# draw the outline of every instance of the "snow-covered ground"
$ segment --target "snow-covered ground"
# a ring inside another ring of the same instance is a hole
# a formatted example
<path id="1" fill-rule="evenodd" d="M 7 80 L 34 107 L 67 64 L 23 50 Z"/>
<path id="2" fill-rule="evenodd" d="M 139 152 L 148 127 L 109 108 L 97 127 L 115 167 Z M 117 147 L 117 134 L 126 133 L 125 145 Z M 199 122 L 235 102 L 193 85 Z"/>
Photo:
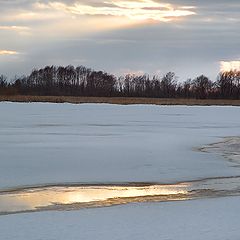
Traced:
<path id="1" fill-rule="evenodd" d="M 240 175 L 240 169 L 236 167 L 236 161 L 229 161 L 221 155 L 232 150 L 233 144 L 236 148 L 236 137 L 230 142 L 231 146 L 222 151 L 214 151 L 218 145 L 213 145 L 210 152 L 196 151 L 200 147 L 207 144 L 222 141 L 225 136 L 240 136 L 240 111 L 238 107 L 213 107 L 159 106 L 134 105 L 127 106 L 100 104 L 84 104 L 80 105 L 37 103 L 0 103 L 0 191 L 5 189 L 22 187 L 28 185 L 55 184 L 76 182 L 77 183 L 150 182 L 169 183 L 201 179 L 209 177 L 235 176 Z M 97 239 L 102 240 L 139 239 L 154 240 L 159 239 L 170 240 L 240 240 L 239 222 L 240 196 L 175 202 L 135 203 L 111 207 L 87 209 L 76 211 L 56 211 L 8 215 L 0 216 L 0 240 L 70 240 L 83 239 L 88 240 Z"/>
<path id="2" fill-rule="evenodd" d="M 155 203 L 148 203 L 124 205 L 108 208 L 86 209 L 80 211 L 62 212 L 43 212 L 31 214 L 25 214 L 2 216 L 0 218 L 0 240 L 76 240 L 78 239 L 91 240 L 157 240 L 240 240 L 239 220 L 240 204 L 240 197 L 232 197 L 230 198 L 222 198 L 177 202 Z"/>
<path id="3" fill-rule="evenodd" d="M 191 180 L 208 177 L 227 176 L 237 175 L 240 169 L 228 167 L 233 164 L 227 161 L 221 156 L 214 153 L 203 153 L 192 149 L 209 143 L 221 141 L 221 137 L 240 135 L 240 110 L 236 107 L 202 107 L 137 105 L 127 106 L 100 104 L 84 104 L 80 105 L 64 104 L 32 103 L 0 103 L 0 189 L 27 185 L 31 185 L 73 182 L 89 183 L 130 182 L 161 182 L 165 183 Z"/>

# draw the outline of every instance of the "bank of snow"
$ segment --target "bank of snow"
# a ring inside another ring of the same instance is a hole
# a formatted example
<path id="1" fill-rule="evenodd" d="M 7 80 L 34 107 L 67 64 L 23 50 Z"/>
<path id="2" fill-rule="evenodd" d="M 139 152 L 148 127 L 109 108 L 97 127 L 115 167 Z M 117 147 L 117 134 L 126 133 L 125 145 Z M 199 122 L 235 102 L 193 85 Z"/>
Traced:
<path id="1" fill-rule="evenodd" d="M 227 198 L 211 199 L 177 202 L 135 204 L 106 208 L 92 209 L 70 212 L 43 212 L 31 214 L 25 214 L 2 216 L 0 218 L 0 239 L 9 240 L 23 240 L 27 239 L 32 240 L 36 239 L 53 240 L 74 240 L 79 239 L 90 240 L 94 239 L 103 240 L 123 240 L 127 239 L 136 240 L 140 239 L 145 240 L 167 239 L 176 240 L 237 240 L 240 236 L 239 220 L 240 204 L 240 197 Z"/>

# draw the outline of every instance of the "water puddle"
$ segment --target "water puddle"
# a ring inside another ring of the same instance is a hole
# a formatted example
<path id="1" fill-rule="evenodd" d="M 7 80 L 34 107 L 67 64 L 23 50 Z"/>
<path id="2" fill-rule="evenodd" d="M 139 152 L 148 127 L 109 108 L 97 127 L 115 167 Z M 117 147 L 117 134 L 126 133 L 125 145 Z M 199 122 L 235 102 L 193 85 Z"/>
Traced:
<path id="1" fill-rule="evenodd" d="M 83 208 L 112 206 L 119 204 L 125 204 L 135 202 L 151 202 L 174 201 L 186 200 L 209 197 L 214 197 L 240 195 L 240 176 L 238 177 L 219 178 L 211 179 L 206 179 L 199 181 L 186 182 L 182 183 L 165 185 L 161 184 L 146 184 L 148 183 L 117 185 L 75 185 L 47 186 L 33 187 L 3 191 L 0 192 L 0 215 L 16 213 L 53 210 L 74 210 Z"/>

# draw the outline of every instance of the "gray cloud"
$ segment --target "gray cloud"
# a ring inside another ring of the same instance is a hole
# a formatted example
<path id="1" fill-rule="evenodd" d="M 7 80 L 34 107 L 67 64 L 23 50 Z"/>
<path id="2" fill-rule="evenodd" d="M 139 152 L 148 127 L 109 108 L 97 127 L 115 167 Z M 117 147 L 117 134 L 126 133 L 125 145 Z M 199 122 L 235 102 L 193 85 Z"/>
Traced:
<path id="1" fill-rule="evenodd" d="M 75 20 L 69 20 L 69 25 L 74 24 L 70 33 L 67 28 L 62 28 L 58 23 L 63 20 L 57 16 L 43 18 L 39 17 L 16 21 L 12 20 L 1 21 L 1 25 L 23 25 L 31 28 L 31 35 L 22 35 L 15 31 L 0 29 L 0 43 L 2 50 L 21 52 L 16 56 L 8 56 L 0 57 L 0 72 L 6 73 L 10 75 L 26 73 L 34 67 L 41 67 L 47 64 L 81 64 L 118 73 L 126 69 L 153 73 L 157 71 L 164 72 L 174 70 L 182 79 L 202 73 L 214 78 L 219 70 L 219 61 L 224 60 L 240 60 L 240 47 L 239 43 L 240 33 L 239 27 L 240 17 L 240 0 L 214 0 L 210 1 L 204 0 L 199 1 L 187 0 L 170 0 L 165 2 L 180 6 L 195 6 L 196 15 L 168 23 L 155 22 L 130 25 L 125 27 L 96 30 L 89 22 L 92 17 L 75 16 Z M 0 20 L 10 12 L 27 11 L 35 11 L 48 14 L 51 10 L 33 10 L 33 3 L 38 2 L 47 4 L 52 1 L 0 0 Z M 83 0 L 78 2 L 87 4 L 94 7 L 107 6 L 103 1 L 91 0 Z M 77 1 L 61 1 L 60 2 L 71 5 Z M 85 27 L 90 29 L 88 34 L 83 34 Z M 164 1 L 154 1 L 160 3 Z"/>

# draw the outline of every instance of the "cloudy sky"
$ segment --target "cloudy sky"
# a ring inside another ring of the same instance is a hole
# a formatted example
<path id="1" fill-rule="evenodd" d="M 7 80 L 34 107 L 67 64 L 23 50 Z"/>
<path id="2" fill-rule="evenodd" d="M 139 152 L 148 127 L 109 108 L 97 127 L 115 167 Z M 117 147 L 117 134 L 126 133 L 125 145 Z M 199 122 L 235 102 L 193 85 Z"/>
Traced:
<path id="1" fill-rule="evenodd" d="M 162 74 L 168 71 L 175 71 L 181 80 L 204 73 L 211 78 L 215 78 L 220 69 L 240 68 L 240 0 L 123 0 L 8 0 L 0 0 L 0 73 L 6 74 L 10 76 L 29 73 L 34 68 L 38 68 L 47 65 L 83 65 L 117 74 L 138 73 Z"/>

